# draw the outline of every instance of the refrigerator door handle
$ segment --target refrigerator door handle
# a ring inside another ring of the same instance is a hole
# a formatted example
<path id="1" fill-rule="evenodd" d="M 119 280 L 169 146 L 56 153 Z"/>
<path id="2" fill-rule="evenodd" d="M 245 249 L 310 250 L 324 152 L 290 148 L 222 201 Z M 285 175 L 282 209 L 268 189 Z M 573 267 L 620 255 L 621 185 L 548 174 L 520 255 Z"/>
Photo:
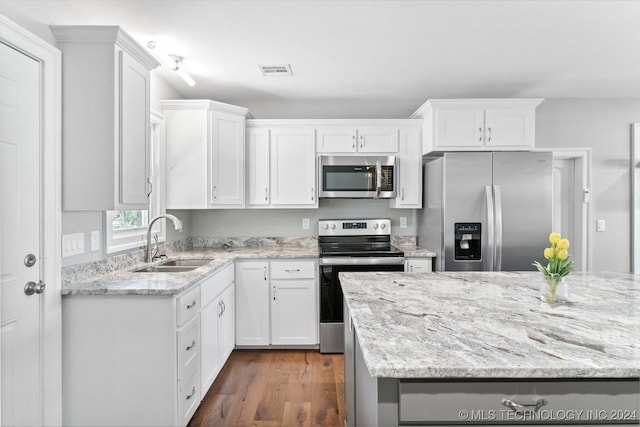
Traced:
<path id="1" fill-rule="evenodd" d="M 494 203 L 492 187 L 488 185 L 485 187 L 486 191 L 487 222 L 487 229 L 486 233 L 487 237 L 487 244 L 483 245 L 487 258 L 485 264 L 485 271 L 494 271 L 494 262 L 495 248 L 494 241 L 495 233 L 494 224 L 495 226 L 494 217 Z"/>
<path id="2" fill-rule="evenodd" d="M 494 185 L 495 215 L 495 250 L 496 254 L 495 259 L 495 266 L 494 271 L 501 271 L 502 267 L 502 232 L 503 226 L 502 213 L 501 192 L 500 185 Z"/>

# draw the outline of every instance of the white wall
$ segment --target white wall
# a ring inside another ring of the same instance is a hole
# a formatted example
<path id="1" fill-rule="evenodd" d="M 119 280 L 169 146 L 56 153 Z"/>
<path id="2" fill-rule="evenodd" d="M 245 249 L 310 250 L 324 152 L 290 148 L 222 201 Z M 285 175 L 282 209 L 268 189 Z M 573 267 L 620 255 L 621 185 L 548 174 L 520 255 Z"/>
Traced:
<path id="1" fill-rule="evenodd" d="M 630 169 L 630 123 L 640 122 L 640 99 L 547 99 L 537 109 L 536 146 L 540 148 L 570 147 L 581 148 L 592 147 L 592 186 L 591 190 L 592 216 L 589 226 L 592 239 L 591 244 L 591 271 L 630 271 L 630 247 L 631 243 L 630 226 L 630 182 L 631 178 Z M 596 219 L 606 220 L 606 232 L 595 232 Z"/>

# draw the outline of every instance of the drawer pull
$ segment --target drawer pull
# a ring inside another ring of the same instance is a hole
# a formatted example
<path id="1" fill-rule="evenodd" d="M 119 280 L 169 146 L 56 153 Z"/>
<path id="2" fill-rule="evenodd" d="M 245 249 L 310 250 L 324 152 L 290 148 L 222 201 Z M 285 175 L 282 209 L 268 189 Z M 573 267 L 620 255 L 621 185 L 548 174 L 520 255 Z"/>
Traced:
<path id="1" fill-rule="evenodd" d="M 501 404 L 511 409 L 517 413 L 522 413 L 527 411 L 531 411 L 536 412 L 543 406 L 545 406 L 548 402 L 544 399 L 538 399 L 535 403 L 531 404 L 521 404 L 509 399 L 502 399 Z"/>
<path id="2" fill-rule="evenodd" d="M 298 269 L 285 269 L 285 271 L 289 273 L 296 272 L 300 272 L 300 271 L 299 267 Z"/>
<path id="3" fill-rule="evenodd" d="M 186 351 L 190 351 L 196 344 L 196 342 L 197 341 L 193 340 L 192 341 L 191 345 L 190 345 L 186 347 Z"/>
<path id="4" fill-rule="evenodd" d="M 196 305 L 196 301 L 194 300 L 192 303 L 187 305 L 186 308 L 186 309 L 190 309 L 194 307 Z"/>
<path id="5" fill-rule="evenodd" d="M 186 396 L 186 400 L 190 400 L 195 394 L 196 391 L 195 386 L 193 386 L 192 391 L 189 395 Z"/>

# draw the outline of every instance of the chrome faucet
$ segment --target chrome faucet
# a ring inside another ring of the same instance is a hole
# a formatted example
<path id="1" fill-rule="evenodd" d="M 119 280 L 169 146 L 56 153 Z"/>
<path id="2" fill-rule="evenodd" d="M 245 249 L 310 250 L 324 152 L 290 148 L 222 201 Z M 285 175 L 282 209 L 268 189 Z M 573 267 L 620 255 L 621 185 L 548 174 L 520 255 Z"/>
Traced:
<path id="1" fill-rule="evenodd" d="M 162 218 L 170 219 L 173 223 L 174 227 L 176 231 L 182 232 L 182 222 L 176 216 L 169 214 L 164 214 L 158 216 L 151 220 L 148 226 L 147 233 L 147 244 L 145 254 L 145 262 L 152 262 L 153 258 L 151 248 L 151 232 L 153 224 L 158 220 Z"/>

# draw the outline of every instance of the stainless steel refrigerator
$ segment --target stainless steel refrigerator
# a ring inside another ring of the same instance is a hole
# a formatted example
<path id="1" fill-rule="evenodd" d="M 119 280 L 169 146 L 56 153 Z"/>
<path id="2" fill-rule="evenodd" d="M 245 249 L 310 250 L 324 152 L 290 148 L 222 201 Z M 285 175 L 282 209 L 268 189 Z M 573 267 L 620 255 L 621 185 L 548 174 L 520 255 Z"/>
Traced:
<path id="1" fill-rule="evenodd" d="M 425 159 L 423 167 L 424 190 L 423 209 L 417 213 L 418 245 L 438 252 L 434 268 L 439 271 L 508 271 L 533 270 L 532 261 L 544 261 L 543 250 L 549 246 L 548 238 L 552 225 L 552 152 L 451 152 L 434 159 Z"/>

